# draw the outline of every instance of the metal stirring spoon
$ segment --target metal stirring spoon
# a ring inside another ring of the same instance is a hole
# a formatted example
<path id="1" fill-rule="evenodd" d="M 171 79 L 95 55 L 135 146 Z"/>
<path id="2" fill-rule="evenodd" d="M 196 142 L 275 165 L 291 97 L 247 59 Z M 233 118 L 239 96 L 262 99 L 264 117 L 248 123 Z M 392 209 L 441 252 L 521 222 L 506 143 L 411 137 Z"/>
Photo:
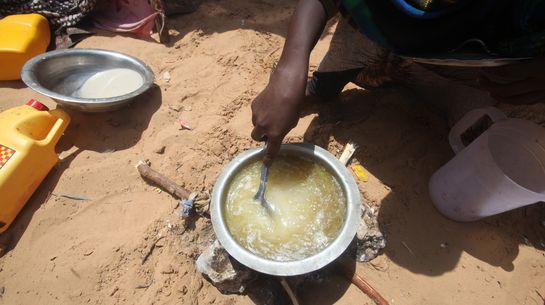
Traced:
<path id="1" fill-rule="evenodd" d="M 258 200 L 261 204 L 269 213 L 273 212 L 273 209 L 270 204 L 266 201 L 265 196 L 266 185 L 268 178 L 269 167 L 267 165 L 263 164 L 261 169 L 260 184 L 257 192 L 254 197 L 254 200 Z M 265 144 L 262 152 L 266 152 L 267 146 L 267 144 Z"/>

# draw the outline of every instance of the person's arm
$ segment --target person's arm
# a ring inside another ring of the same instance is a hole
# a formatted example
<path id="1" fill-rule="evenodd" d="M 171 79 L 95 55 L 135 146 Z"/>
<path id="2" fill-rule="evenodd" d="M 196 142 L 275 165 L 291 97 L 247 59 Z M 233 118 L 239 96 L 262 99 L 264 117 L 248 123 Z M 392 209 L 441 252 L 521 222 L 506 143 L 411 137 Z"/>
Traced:
<path id="1" fill-rule="evenodd" d="M 286 39 L 280 60 L 271 75 L 268 85 L 255 99 L 252 103 L 252 121 L 254 128 L 251 134 L 252 138 L 257 141 L 266 140 L 268 144 L 266 154 L 263 160 L 265 164 L 269 165 L 279 149 L 282 141 L 286 134 L 298 123 L 300 108 L 305 96 L 310 54 L 325 27 L 327 16 L 323 4 L 318 0 L 300 0 L 290 22 Z"/>

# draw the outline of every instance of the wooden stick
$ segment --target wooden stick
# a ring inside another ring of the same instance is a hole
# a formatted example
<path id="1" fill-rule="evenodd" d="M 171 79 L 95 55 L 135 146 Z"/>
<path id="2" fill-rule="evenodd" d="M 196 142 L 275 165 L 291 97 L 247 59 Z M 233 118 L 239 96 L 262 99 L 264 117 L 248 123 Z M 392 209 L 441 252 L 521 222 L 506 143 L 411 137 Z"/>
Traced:
<path id="1" fill-rule="evenodd" d="M 354 272 L 353 272 L 348 268 L 341 263 L 339 263 L 340 268 L 342 271 L 343 275 L 374 301 L 378 305 L 389 305 L 388 301 L 379 293 L 368 283 L 362 278 Z"/>
<path id="2" fill-rule="evenodd" d="M 369 296 L 377 305 L 387 305 L 389 304 L 387 300 L 382 297 L 373 287 L 362 278 L 354 272 L 351 279 L 351 282 L 355 285 L 363 292 Z"/>
<path id="3" fill-rule="evenodd" d="M 148 164 L 144 161 L 140 161 L 136 167 L 142 177 L 151 181 L 159 186 L 172 195 L 180 199 L 187 199 L 191 193 L 185 189 L 178 185 L 169 178 L 150 168 Z"/>

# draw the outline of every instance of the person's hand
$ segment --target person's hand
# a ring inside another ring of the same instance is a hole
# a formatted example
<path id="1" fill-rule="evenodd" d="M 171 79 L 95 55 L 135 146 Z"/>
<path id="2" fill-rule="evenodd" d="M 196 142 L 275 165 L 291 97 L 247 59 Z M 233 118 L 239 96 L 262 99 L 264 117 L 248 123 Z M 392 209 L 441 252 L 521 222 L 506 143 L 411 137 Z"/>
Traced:
<path id="1" fill-rule="evenodd" d="M 300 107 L 304 98 L 306 82 L 306 70 L 299 71 L 295 68 L 284 69 L 279 67 L 271 76 L 269 83 L 263 91 L 256 97 L 251 106 L 252 110 L 252 122 L 254 126 L 251 136 L 256 141 L 267 140 L 267 150 L 263 162 L 268 166 L 280 148 L 283 139 L 290 130 L 295 127 L 299 119 Z"/>
<path id="2" fill-rule="evenodd" d="M 531 104 L 539 102 L 545 102 L 545 58 L 539 58 L 515 64 L 498 67 L 488 68 L 483 68 L 479 82 L 480 86 L 485 90 L 489 92 L 492 97 L 498 101 L 513 104 Z"/>
<path id="3" fill-rule="evenodd" d="M 257 141 L 267 140 L 267 150 L 263 162 L 268 166 L 278 151 L 284 137 L 298 122 L 301 105 L 304 99 L 307 77 L 310 52 L 319 38 L 325 26 L 327 15 L 324 7 L 319 0 L 300 0 L 290 21 L 283 50 L 277 67 L 272 74 L 268 84 L 252 103 L 252 120 L 254 128 L 251 134 L 252 138 Z"/>

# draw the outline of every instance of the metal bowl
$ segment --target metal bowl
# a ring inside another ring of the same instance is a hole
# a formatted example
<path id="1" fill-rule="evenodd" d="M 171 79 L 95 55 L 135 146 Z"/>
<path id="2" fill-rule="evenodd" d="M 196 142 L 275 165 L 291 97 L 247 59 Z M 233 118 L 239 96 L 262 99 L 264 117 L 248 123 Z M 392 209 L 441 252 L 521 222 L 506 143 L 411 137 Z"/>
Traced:
<path id="1" fill-rule="evenodd" d="M 119 109 L 129 103 L 135 97 L 141 94 L 150 88 L 154 80 L 154 76 L 150 68 L 143 62 L 131 56 L 116 52 L 97 49 L 67 49 L 48 52 L 37 56 L 28 61 L 23 67 L 21 77 L 24 83 L 35 91 L 51 98 L 65 107 L 86 112 L 101 112 Z M 142 76 L 143 83 L 139 88 L 127 94 L 105 98 L 80 98 L 75 94 L 87 79 L 100 72 L 116 68 L 132 69 Z"/>
<path id="2" fill-rule="evenodd" d="M 231 161 L 220 175 L 213 189 L 211 204 L 211 218 L 214 230 L 219 241 L 231 256 L 241 263 L 252 269 L 268 274 L 280 276 L 289 276 L 307 273 L 320 269 L 340 256 L 347 248 L 355 236 L 360 221 L 361 201 L 359 190 L 353 176 L 347 171 L 346 167 L 327 151 L 317 146 L 309 144 L 287 144 L 281 146 L 280 155 L 294 155 L 313 160 L 326 168 L 338 181 L 346 198 L 347 205 L 345 219 L 339 234 L 331 244 L 318 253 L 304 259 L 293 261 L 276 261 L 256 255 L 245 248 L 236 241 L 231 234 L 226 224 L 224 216 L 224 206 L 231 181 L 241 169 L 263 156 L 263 151 L 258 147 L 244 152 Z"/>

